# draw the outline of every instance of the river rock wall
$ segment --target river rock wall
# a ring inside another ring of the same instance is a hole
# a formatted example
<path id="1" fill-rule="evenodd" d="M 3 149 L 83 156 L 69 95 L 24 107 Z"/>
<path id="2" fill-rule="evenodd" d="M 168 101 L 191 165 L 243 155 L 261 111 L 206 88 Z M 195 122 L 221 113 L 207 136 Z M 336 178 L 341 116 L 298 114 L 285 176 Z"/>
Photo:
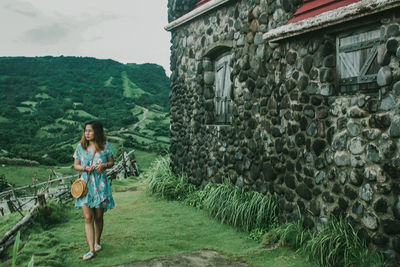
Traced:
<path id="1" fill-rule="evenodd" d="M 360 236 L 369 243 L 386 250 L 386 254 L 393 258 L 400 253 L 400 49 L 399 12 L 388 12 L 378 21 L 384 37 L 379 49 L 378 60 L 380 67 L 377 79 L 379 89 L 371 93 L 340 94 L 336 82 L 336 37 L 321 30 L 277 43 L 268 43 L 263 40 L 263 33 L 286 23 L 302 1 L 296 0 L 244 0 L 230 2 L 171 31 L 171 159 L 174 172 L 188 174 L 192 183 L 201 187 L 210 182 L 220 183 L 227 179 L 237 186 L 263 193 L 277 193 L 280 197 L 280 203 L 284 213 L 282 220 L 297 220 L 297 206 L 301 211 L 304 226 L 319 229 L 331 215 L 346 217 L 356 228 Z M 213 63 L 207 53 L 218 45 L 229 46 L 232 57 L 232 96 L 233 102 L 232 123 L 224 125 L 213 125 L 215 88 Z M 170 4 L 170 14 L 175 14 Z"/>

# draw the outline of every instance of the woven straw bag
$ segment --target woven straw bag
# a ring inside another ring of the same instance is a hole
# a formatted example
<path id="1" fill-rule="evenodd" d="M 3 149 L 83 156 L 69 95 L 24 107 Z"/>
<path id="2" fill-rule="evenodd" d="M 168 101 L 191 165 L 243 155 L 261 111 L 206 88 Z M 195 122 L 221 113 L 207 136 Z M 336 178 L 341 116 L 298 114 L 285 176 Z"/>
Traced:
<path id="1" fill-rule="evenodd" d="M 87 183 L 83 180 L 82 179 L 78 179 L 74 181 L 71 186 L 71 195 L 75 198 L 80 198 L 86 196 L 86 195 L 88 191 Z"/>
<path id="2" fill-rule="evenodd" d="M 80 198 L 85 197 L 88 191 L 88 187 L 87 184 L 83 179 L 79 178 L 72 183 L 71 188 L 71 195 L 75 198 Z M 95 152 L 91 161 L 90 167 L 91 166 L 93 165 L 93 162 L 96 152 Z M 90 181 L 90 171 L 88 174 L 88 181 Z"/>

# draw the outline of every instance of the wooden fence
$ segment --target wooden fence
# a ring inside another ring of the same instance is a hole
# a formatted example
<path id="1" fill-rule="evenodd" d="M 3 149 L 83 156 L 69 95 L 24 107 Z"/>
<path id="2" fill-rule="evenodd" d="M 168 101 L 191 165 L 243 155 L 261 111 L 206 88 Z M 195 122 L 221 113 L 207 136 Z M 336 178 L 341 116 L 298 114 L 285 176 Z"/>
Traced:
<path id="1" fill-rule="evenodd" d="M 48 181 L 20 187 L 14 189 L 10 184 L 10 189 L 2 192 L 0 192 L 0 215 L 4 216 L 5 214 L 17 212 L 22 216 L 22 219 L 8 231 L 3 236 L 0 240 L 0 254 L 10 245 L 14 242 L 17 232 L 26 230 L 36 216 L 40 207 L 47 208 L 47 199 L 53 199 L 59 202 L 65 199 L 72 199 L 70 192 L 70 186 L 74 180 L 78 178 L 80 174 L 62 177 L 58 177 L 56 173 L 52 171 L 55 177 L 53 180 L 50 176 Z M 132 176 L 139 176 L 139 170 L 135 158 L 134 152 L 133 150 L 128 153 L 122 152 L 115 165 L 111 168 L 106 170 L 107 175 L 111 180 L 116 179 L 123 179 Z M 18 196 L 18 192 L 24 191 L 26 195 L 22 196 Z M 22 214 L 24 210 L 28 210 L 26 215 Z M 31 194 L 25 192 L 30 192 L 33 190 Z"/>

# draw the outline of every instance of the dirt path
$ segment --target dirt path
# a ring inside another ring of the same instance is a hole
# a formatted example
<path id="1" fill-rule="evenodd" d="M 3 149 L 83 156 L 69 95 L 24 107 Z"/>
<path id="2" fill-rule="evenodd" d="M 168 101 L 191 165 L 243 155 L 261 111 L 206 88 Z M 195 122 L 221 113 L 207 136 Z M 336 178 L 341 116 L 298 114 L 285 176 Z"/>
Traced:
<path id="1" fill-rule="evenodd" d="M 146 119 L 147 115 L 148 109 L 147 109 L 143 107 L 140 108 L 142 108 L 144 112 L 143 111 L 143 116 L 140 121 L 139 121 L 132 126 L 133 127 L 127 128 L 122 128 L 119 130 L 113 131 L 109 133 L 108 134 L 108 135 L 112 135 L 117 134 L 128 132 L 129 130 L 133 130 L 134 129 L 141 123 Z"/>
<path id="2" fill-rule="evenodd" d="M 205 267 L 203 266 L 212 267 L 250 267 L 250 265 L 244 263 L 238 262 L 233 261 L 226 259 L 224 255 L 216 251 L 212 250 L 201 250 L 180 254 L 157 258 L 152 259 L 143 261 L 134 262 L 127 264 L 119 265 L 115 267 L 190 267 Z"/>
<path id="3" fill-rule="evenodd" d="M 148 109 L 147 109 L 143 107 L 142 106 L 143 110 L 144 110 L 142 119 L 133 125 L 131 129 L 134 129 L 141 123 L 145 120 L 147 115 Z"/>

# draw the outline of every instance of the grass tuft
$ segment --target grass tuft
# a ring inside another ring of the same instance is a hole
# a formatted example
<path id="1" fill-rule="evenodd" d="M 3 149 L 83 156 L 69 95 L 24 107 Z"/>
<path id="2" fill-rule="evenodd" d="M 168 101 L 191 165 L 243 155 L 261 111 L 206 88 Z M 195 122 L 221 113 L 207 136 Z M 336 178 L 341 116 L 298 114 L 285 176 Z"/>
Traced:
<path id="1" fill-rule="evenodd" d="M 308 254 L 309 259 L 315 260 L 322 266 L 383 266 L 383 257 L 377 252 L 373 252 L 369 251 L 365 243 L 360 239 L 352 226 L 342 218 L 338 219 L 333 217 L 328 222 L 321 232 L 313 233 L 311 238 L 301 249 Z M 368 254 L 367 261 L 365 259 Z M 378 265 L 370 265 L 373 263 Z"/>
<path id="2" fill-rule="evenodd" d="M 237 228 L 241 230 L 249 232 L 255 229 L 269 229 L 277 223 L 277 216 L 279 211 L 277 197 L 270 195 L 263 195 L 257 192 L 247 192 L 234 186 L 228 182 L 221 184 L 209 184 L 202 190 L 198 190 L 194 185 L 189 183 L 186 176 L 177 176 L 173 174 L 170 168 L 170 160 L 168 156 L 158 158 L 147 173 L 148 185 L 148 191 L 165 199 L 172 200 L 181 200 L 194 207 L 203 208 L 208 211 L 210 215 L 221 221 Z"/>
<path id="3" fill-rule="evenodd" d="M 361 266 L 383 266 L 383 257 L 381 253 L 369 250 L 365 243 L 360 240 L 352 226 L 341 218 L 341 219 L 332 218 L 320 232 L 315 232 L 308 229 L 304 229 L 300 221 L 283 224 L 264 235 L 262 242 L 265 245 L 269 245 L 278 241 L 281 245 L 287 245 L 296 249 L 308 258 L 308 260 L 317 262 L 321 266 Z"/>
<path id="4" fill-rule="evenodd" d="M 183 176 L 177 177 L 174 175 L 170 169 L 170 158 L 165 156 L 157 158 L 153 164 L 148 172 L 146 172 L 145 176 L 148 180 L 148 185 L 147 189 L 150 193 L 161 197 L 168 200 L 185 200 L 189 195 L 193 194 L 197 190 L 195 186 L 187 182 L 187 177 Z"/>
<path id="5" fill-rule="evenodd" d="M 279 211 L 278 206 L 278 202 L 275 196 L 269 195 L 263 195 L 257 192 L 247 192 L 234 186 L 228 182 L 216 185 L 212 184 L 208 184 L 205 189 L 207 193 L 204 200 L 205 209 L 214 217 L 223 222 L 238 228 L 239 229 L 249 232 L 255 229 L 269 229 L 277 223 L 277 216 Z"/>

